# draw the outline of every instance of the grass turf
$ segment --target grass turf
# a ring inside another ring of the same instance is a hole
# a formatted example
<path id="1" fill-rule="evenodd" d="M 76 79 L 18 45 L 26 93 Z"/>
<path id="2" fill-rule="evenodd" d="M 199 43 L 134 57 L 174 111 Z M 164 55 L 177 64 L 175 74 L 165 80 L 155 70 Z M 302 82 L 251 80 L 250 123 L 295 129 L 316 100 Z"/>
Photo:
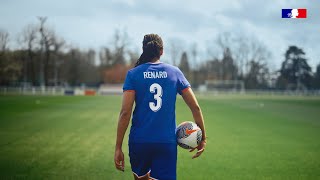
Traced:
<path id="1" fill-rule="evenodd" d="M 179 148 L 178 159 L 178 179 L 320 179 L 320 99 L 312 97 L 303 98 L 268 96 L 199 96 L 199 100 L 205 119 L 208 138 L 207 148 L 200 158 L 192 160 L 192 154 L 185 150 Z M 122 96 L 73 97 L 65 96 L 0 96 L 0 179 L 133 179 L 128 158 L 127 135 L 124 141 L 123 149 L 125 154 L 126 167 L 124 173 L 115 170 L 113 160 L 117 121 Z M 177 123 L 184 121 L 192 120 L 191 114 L 181 98 L 177 99 Z"/>

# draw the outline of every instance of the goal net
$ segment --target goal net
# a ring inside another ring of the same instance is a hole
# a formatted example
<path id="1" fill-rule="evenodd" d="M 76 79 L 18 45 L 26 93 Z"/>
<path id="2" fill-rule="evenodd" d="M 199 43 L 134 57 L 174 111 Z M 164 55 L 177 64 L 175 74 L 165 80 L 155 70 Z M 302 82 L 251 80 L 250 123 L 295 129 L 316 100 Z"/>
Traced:
<path id="1" fill-rule="evenodd" d="M 240 80 L 206 80 L 204 85 L 203 85 L 199 87 L 199 91 L 205 92 L 208 91 L 213 91 L 230 92 L 237 92 L 244 93 L 245 89 L 244 86 L 244 82 Z"/>

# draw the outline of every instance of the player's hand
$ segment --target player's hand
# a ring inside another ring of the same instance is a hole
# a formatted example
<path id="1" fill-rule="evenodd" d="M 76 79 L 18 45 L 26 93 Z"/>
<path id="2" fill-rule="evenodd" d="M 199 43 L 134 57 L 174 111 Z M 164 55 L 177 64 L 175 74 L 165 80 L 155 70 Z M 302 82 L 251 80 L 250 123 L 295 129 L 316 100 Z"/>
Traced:
<path id="1" fill-rule="evenodd" d="M 121 170 L 119 171 L 124 171 L 125 164 L 124 159 L 124 155 L 121 149 L 116 149 L 114 157 L 114 160 L 116 169 Z"/>
<path id="2" fill-rule="evenodd" d="M 201 141 L 198 147 L 195 148 L 190 150 L 190 152 L 192 152 L 196 149 L 197 149 L 197 153 L 191 158 L 193 159 L 198 157 L 204 152 L 206 144 L 206 141 Z"/>

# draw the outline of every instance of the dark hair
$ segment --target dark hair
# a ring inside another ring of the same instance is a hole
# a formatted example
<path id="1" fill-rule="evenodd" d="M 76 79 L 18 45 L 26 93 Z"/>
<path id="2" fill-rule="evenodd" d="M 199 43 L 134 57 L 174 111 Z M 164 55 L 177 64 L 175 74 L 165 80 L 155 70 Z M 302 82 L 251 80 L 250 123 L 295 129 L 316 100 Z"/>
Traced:
<path id="1" fill-rule="evenodd" d="M 147 34 L 144 36 L 143 43 L 143 52 L 140 57 L 137 61 L 135 67 L 136 67 L 142 64 L 149 62 L 155 58 L 160 58 L 160 52 L 163 48 L 163 42 L 160 36 L 156 34 Z"/>

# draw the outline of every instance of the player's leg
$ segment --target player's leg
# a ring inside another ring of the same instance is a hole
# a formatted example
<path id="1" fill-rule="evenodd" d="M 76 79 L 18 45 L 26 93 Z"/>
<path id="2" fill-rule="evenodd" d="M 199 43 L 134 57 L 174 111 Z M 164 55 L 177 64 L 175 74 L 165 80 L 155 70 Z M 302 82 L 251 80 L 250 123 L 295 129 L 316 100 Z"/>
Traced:
<path id="1" fill-rule="evenodd" d="M 150 179 L 171 180 L 176 180 L 176 176 L 177 156 L 177 144 L 173 143 L 158 143 L 153 145 L 152 162 L 151 168 Z"/>
<path id="2" fill-rule="evenodd" d="M 151 166 L 151 160 L 152 162 L 151 155 L 151 151 L 148 144 L 142 143 L 129 143 L 129 154 L 131 167 L 133 174 L 134 178 L 137 179 L 142 180 L 149 179 L 150 170 Z"/>
<path id="3" fill-rule="evenodd" d="M 143 176 L 138 176 L 137 174 L 133 173 L 134 179 L 137 180 L 149 180 L 150 178 L 150 173 L 148 173 Z"/>

